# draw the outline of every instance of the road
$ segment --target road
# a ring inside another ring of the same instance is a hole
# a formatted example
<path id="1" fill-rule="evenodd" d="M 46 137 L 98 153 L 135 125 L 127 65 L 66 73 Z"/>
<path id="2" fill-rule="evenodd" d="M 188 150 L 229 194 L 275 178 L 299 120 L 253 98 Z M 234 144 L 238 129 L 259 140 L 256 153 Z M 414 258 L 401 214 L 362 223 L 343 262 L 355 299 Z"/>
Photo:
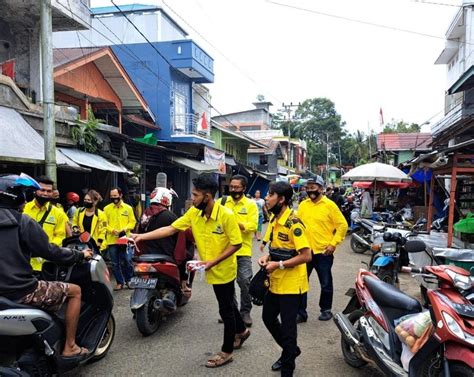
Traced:
<path id="1" fill-rule="evenodd" d="M 270 371 L 270 366 L 279 356 L 280 350 L 264 326 L 261 317 L 261 307 L 254 307 L 252 314 L 255 323 L 251 329 L 252 334 L 241 350 L 234 351 L 234 362 L 216 369 L 209 369 L 204 366 L 207 357 L 220 350 L 223 333 L 223 325 L 217 323 L 218 315 L 217 304 L 211 287 L 198 279 L 193 286 L 193 296 L 190 302 L 162 324 L 157 333 L 148 337 L 143 337 L 138 331 L 129 309 L 130 291 L 126 290 L 115 293 L 115 304 L 114 313 L 117 324 L 116 336 L 109 354 L 102 360 L 73 371 L 69 376 L 217 376 L 273 376 L 280 375 Z M 317 305 L 319 291 L 316 273 L 311 276 L 311 289 L 309 299 L 309 321 L 298 325 L 298 342 L 303 354 L 297 359 L 296 376 L 374 376 L 379 377 L 384 375 L 373 367 L 367 366 L 359 370 L 349 367 L 343 360 L 340 348 L 340 335 L 333 321 L 322 322 L 317 319 L 319 309 Z M 356 254 L 351 251 L 348 238 L 337 248 L 333 272 L 335 284 L 334 311 L 342 311 L 349 299 L 344 295 L 348 288 L 352 287 L 358 270 L 362 266 L 361 261 L 368 262 L 369 256 Z M 401 283 L 401 288 L 413 294 L 417 293 L 416 285 L 408 277 L 404 276 Z M 254 255 L 254 262 L 260 253 L 256 251 Z M 253 250 L 258 250 L 256 243 Z"/>

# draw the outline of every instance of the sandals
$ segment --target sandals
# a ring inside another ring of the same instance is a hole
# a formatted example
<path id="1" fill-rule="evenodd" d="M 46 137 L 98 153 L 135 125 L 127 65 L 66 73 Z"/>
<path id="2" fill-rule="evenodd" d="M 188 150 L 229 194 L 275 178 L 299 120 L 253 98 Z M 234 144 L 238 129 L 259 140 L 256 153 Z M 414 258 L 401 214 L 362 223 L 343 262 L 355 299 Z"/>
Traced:
<path id="1" fill-rule="evenodd" d="M 208 360 L 205 365 L 208 368 L 216 368 L 224 365 L 229 363 L 233 361 L 233 355 L 231 354 L 227 354 L 222 352 L 218 352 L 218 353 L 209 359 Z"/>
<path id="2" fill-rule="evenodd" d="M 250 330 L 246 329 L 246 331 L 242 334 L 236 334 L 235 339 L 233 345 L 234 350 L 240 349 L 245 341 L 249 338 L 250 334 L 251 336 Z"/>
<path id="3" fill-rule="evenodd" d="M 121 284 L 116 284 L 116 285 L 113 290 L 115 291 L 119 291 L 123 289 L 123 285 Z"/>
<path id="4" fill-rule="evenodd" d="M 60 356 L 65 359 L 78 358 L 83 358 L 89 355 L 90 353 L 90 352 L 87 348 L 83 347 L 80 347 L 80 351 L 77 353 L 70 355 L 64 356 Z"/>

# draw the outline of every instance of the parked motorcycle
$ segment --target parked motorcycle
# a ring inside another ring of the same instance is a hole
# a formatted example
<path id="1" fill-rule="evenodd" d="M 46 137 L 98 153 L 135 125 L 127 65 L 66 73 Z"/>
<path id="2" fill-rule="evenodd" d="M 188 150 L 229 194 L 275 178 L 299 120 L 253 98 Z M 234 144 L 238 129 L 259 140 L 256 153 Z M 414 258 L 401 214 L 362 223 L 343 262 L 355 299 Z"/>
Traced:
<path id="1" fill-rule="evenodd" d="M 355 287 L 347 292 L 351 299 L 343 312 L 335 315 L 334 320 L 341 334 L 341 347 L 345 362 L 354 368 L 361 368 L 369 362 L 374 362 L 386 374 L 392 376 L 450 376 L 463 377 L 472 376 L 474 365 L 474 312 L 472 296 L 474 281 L 466 270 L 453 266 L 430 266 L 422 269 L 403 267 L 402 271 L 420 273 L 431 279 L 436 278 L 439 285 L 438 289 L 428 291 L 427 295 L 433 329 L 427 340 L 408 362 L 408 374 L 403 368 L 401 360 L 402 344 L 396 333 L 394 321 L 403 316 L 422 312 L 422 306 L 417 300 L 405 294 L 395 287 L 379 280 L 375 275 L 361 268 L 356 280 Z"/>
<path id="2" fill-rule="evenodd" d="M 136 321 L 139 330 L 145 337 L 156 332 L 163 318 L 173 314 L 177 309 L 177 307 L 185 305 L 188 301 L 190 297 L 182 292 L 180 273 L 176 259 L 167 255 L 159 254 L 142 254 L 133 257 L 135 275 L 130 282 L 130 287 L 134 290 L 130 299 L 130 307 Z M 123 240 L 120 242 L 126 242 L 131 253 L 135 254 L 135 245 L 133 241 L 129 240 Z"/>
<path id="3" fill-rule="evenodd" d="M 352 230 L 350 245 L 352 250 L 356 253 L 361 254 L 371 249 L 372 244 L 377 234 L 383 232 L 386 226 L 375 223 L 375 221 L 362 218 L 356 218 L 358 219 L 353 219 L 353 223 L 356 225 L 353 231 Z"/>
<path id="4" fill-rule="evenodd" d="M 45 262 L 43 266 L 42 278 L 48 281 L 60 281 L 73 283 L 82 287 L 82 303 L 76 338 L 77 343 L 91 351 L 89 357 L 63 358 L 61 354 L 65 339 L 64 318 L 64 307 L 60 312 L 52 314 L 28 305 L 18 304 L 0 296 L 0 353 L 9 357 L 13 361 L 12 365 L 0 369 L 0 376 L 18 375 L 43 376 L 50 376 L 65 372 L 87 362 L 101 359 L 105 357 L 111 346 L 115 335 L 115 321 L 112 313 L 113 303 L 112 288 L 106 264 L 100 256 L 96 256 L 92 259 L 70 266 L 59 265 L 51 262 Z M 66 239 L 64 245 L 70 248 L 82 250 L 86 247 L 90 248 L 89 239 L 89 234 L 84 234 Z"/>

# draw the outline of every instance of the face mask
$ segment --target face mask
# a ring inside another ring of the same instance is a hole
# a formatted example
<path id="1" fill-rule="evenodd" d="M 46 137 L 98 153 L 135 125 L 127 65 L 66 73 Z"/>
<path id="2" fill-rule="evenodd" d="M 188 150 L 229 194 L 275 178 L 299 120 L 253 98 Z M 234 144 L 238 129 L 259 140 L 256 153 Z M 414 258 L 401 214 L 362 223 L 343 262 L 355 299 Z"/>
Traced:
<path id="1" fill-rule="evenodd" d="M 111 199 L 114 204 L 118 204 L 119 203 L 121 199 L 119 198 L 111 198 Z"/>
<path id="2" fill-rule="evenodd" d="M 83 204 L 85 208 L 91 208 L 93 207 L 93 203 L 91 202 L 84 202 Z"/>
<path id="3" fill-rule="evenodd" d="M 231 193 L 230 191 L 230 196 L 235 200 L 237 200 L 241 198 L 243 194 L 243 191 L 238 192 L 236 191 L 232 191 Z"/>
<path id="4" fill-rule="evenodd" d="M 283 204 L 278 203 L 276 204 L 270 209 L 268 210 L 276 216 L 281 212 L 283 205 Z"/>
<path id="5" fill-rule="evenodd" d="M 59 199 L 57 198 L 53 198 L 49 200 L 54 204 L 57 204 L 59 201 Z"/>
<path id="6" fill-rule="evenodd" d="M 199 210 L 204 211 L 206 208 L 208 203 L 204 201 L 204 197 L 203 200 L 197 205 L 194 206 Z"/>
<path id="7" fill-rule="evenodd" d="M 46 204 L 50 199 L 48 198 L 43 197 L 39 196 L 36 196 L 36 200 L 40 206 L 42 206 Z"/>
<path id="8" fill-rule="evenodd" d="M 313 200 L 317 199 L 320 195 L 321 193 L 319 191 L 315 190 L 316 191 L 307 191 L 308 196 Z"/>

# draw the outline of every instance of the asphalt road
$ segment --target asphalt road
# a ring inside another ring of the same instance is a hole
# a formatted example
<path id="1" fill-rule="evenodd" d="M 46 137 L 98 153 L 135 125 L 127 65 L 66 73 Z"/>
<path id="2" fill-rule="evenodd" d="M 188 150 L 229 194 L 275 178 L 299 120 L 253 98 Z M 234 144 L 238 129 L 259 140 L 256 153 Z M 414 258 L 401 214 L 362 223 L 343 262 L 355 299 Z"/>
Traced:
<path id="1" fill-rule="evenodd" d="M 98 362 L 74 370 L 69 376 L 220 376 L 279 376 L 269 368 L 280 355 L 280 351 L 261 321 L 261 307 L 254 307 L 252 314 L 254 324 L 251 329 L 252 335 L 246 342 L 242 349 L 234 352 L 234 362 L 216 369 L 208 369 L 203 365 L 209 356 L 220 350 L 223 333 L 223 326 L 217 322 L 219 316 L 216 302 L 212 288 L 203 281 L 197 280 L 194 285 L 192 298 L 186 306 L 182 307 L 162 324 L 158 332 L 146 338 L 139 333 L 129 308 L 130 291 L 126 290 L 115 293 L 115 304 L 114 313 L 117 324 L 115 340 L 107 356 Z M 309 295 L 309 321 L 298 326 L 298 343 L 303 353 L 297 360 L 295 376 L 383 376 L 381 372 L 370 365 L 358 370 L 345 364 L 340 348 L 340 335 L 333 321 L 322 322 L 317 319 L 319 312 L 318 302 L 319 294 L 317 277 L 314 272 L 311 277 L 311 289 Z M 363 266 L 360 261 L 369 261 L 369 255 L 357 255 L 351 251 L 348 237 L 337 249 L 333 271 L 335 284 L 334 311 L 341 311 L 348 302 L 348 297 L 344 295 L 348 288 L 353 286 L 358 269 Z M 413 294 L 417 293 L 417 285 L 406 276 L 402 276 L 401 288 Z M 256 251 L 253 256 L 255 262 L 260 252 Z M 259 250 L 255 242 L 254 250 Z"/>

